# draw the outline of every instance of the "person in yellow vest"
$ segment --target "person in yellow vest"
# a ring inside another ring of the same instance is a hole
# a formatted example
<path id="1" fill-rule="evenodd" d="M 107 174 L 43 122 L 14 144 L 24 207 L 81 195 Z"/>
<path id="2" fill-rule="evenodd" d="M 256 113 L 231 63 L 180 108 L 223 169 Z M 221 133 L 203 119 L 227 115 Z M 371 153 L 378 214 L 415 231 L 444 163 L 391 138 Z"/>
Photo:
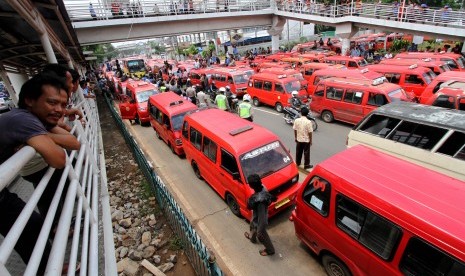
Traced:
<path id="1" fill-rule="evenodd" d="M 226 89 L 224 87 L 220 87 L 222 88 L 219 88 L 219 94 L 215 97 L 214 104 L 217 105 L 218 108 L 222 110 L 229 110 L 229 106 L 226 95 L 225 94 Z"/>
<path id="2" fill-rule="evenodd" d="M 250 95 L 246 94 L 243 97 L 243 102 L 239 104 L 238 108 L 238 112 L 240 117 L 249 121 L 253 122 L 253 114 L 252 105 L 250 104 L 251 98 L 250 100 Z"/>

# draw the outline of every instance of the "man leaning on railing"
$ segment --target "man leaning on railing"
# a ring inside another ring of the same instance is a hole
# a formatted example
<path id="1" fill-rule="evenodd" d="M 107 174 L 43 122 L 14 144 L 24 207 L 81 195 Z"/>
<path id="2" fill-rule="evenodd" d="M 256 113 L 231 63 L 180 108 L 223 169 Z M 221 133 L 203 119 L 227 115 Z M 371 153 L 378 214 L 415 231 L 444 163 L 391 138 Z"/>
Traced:
<path id="1" fill-rule="evenodd" d="M 52 72 L 45 72 L 35 76 L 23 85 L 19 94 L 18 107 L 0 117 L 0 164 L 6 160 L 22 147 L 28 145 L 34 148 L 37 153 L 25 166 L 22 171 L 24 176 L 44 172 L 50 167 L 61 169 L 65 167 L 66 161 L 66 152 L 62 149 L 75 150 L 80 149 L 80 144 L 76 137 L 57 125 L 64 114 L 68 102 L 67 85 L 64 80 Z M 42 226 L 46 212 L 51 202 L 47 198 L 53 198 L 54 191 L 50 190 L 52 182 L 51 180 L 39 202 L 38 206 L 41 213 L 33 212 L 21 236 L 16 244 L 15 248 L 25 263 L 28 263 Z M 0 231 L 2 235 L 6 236 L 22 210 L 25 204 L 16 194 L 9 192 L 6 188 L 0 192 Z M 46 245 L 38 273 L 42 273 L 44 271 L 50 249 L 50 244 Z"/>

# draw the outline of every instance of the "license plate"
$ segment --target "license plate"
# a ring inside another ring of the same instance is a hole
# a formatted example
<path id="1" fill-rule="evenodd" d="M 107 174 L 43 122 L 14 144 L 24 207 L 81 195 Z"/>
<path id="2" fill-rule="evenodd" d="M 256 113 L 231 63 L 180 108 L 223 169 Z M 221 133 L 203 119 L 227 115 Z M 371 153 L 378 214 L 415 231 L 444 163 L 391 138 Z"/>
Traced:
<path id="1" fill-rule="evenodd" d="M 286 198 L 280 201 L 275 204 L 275 209 L 277 209 L 283 206 L 289 202 L 290 202 L 289 198 Z"/>

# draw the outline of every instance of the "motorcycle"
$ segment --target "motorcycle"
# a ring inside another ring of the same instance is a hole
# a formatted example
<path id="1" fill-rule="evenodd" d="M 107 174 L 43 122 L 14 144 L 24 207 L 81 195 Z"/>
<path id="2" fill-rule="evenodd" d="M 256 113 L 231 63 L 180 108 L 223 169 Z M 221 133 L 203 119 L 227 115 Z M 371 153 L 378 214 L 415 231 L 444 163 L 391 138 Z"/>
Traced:
<path id="1" fill-rule="evenodd" d="M 293 125 L 295 119 L 300 118 L 301 114 L 300 113 L 300 108 L 294 107 L 296 106 L 293 106 L 289 107 L 284 107 L 283 111 L 284 115 L 283 118 L 287 124 Z M 318 128 L 318 124 L 315 117 L 313 116 L 311 112 L 308 112 L 310 113 L 306 116 L 311 122 L 313 131 L 316 131 Z"/>
<path id="2" fill-rule="evenodd" d="M 236 95 L 231 93 L 227 98 L 230 109 L 228 110 L 232 113 L 233 113 L 237 114 L 238 112 L 239 100 Z"/>

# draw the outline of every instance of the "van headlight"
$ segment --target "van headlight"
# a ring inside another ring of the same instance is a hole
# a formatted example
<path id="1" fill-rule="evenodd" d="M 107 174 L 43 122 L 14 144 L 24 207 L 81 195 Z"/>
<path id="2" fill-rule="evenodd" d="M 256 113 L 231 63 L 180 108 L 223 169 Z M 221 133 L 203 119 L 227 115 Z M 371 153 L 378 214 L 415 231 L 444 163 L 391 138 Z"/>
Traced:
<path id="1" fill-rule="evenodd" d="M 299 176 L 300 175 L 296 175 L 296 176 L 292 178 L 291 183 L 293 184 L 297 182 L 298 182 Z"/>
<path id="2" fill-rule="evenodd" d="M 176 138 L 175 143 L 177 146 L 181 146 L 182 144 L 182 140 L 181 139 L 177 139 Z"/>
<path id="3" fill-rule="evenodd" d="M 145 107 L 139 107 L 139 109 L 138 107 L 139 111 L 145 111 L 148 109 Z"/>

